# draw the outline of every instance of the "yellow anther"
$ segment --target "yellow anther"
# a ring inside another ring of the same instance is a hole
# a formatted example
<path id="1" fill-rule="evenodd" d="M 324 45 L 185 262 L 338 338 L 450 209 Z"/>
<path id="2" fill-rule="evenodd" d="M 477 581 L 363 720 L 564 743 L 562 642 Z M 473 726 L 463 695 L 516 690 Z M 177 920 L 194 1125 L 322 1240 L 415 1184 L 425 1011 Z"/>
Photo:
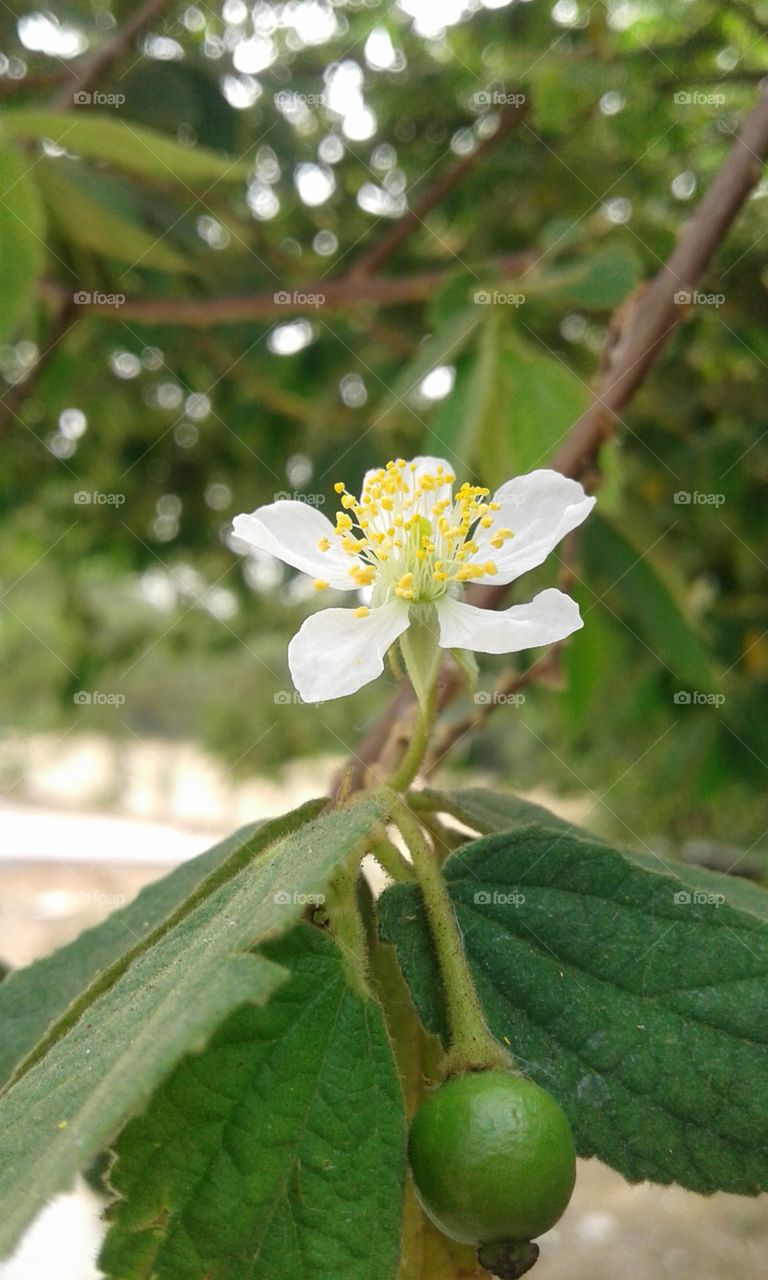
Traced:
<path id="1" fill-rule="evenodd" d="M 323 591 L 329 588 L 329 584 L 325 580 L 316 579 L 313 584 L 316 591 Z"/>
<path id="2" fill-rule="evenodd" d="M 487 561 L 483 567 L 486 574 L 491 575 L 495 575 L 497 572 L 497 568 L 496 564 L 492 561 Z"/>
<path id="3" fill-rule="evenodd" d="M 354 616 L 357 618 L 365 618 L 369 616 L 369 610 L 366 606 L 362 606 L 354 610 Z"/>
<path id="4" fill-rule="evenodd" d="M 322 552 L 327 552 L 330 548 L 331 544 L 329 539 L 326 537 L 322 537 L 317 544 L 318 549 Z"/>
<path id="5" fill-rule="evenodd" d="M 344 494 L 341 499 L 341 504 L 344 509 L 354 508 L 356 505 L 355 499 L 350 495 Z"/>
<path id="6" fill-rule="evenodd" d="M 350 531 L 353 527 L 353 520 L 344 512 L 336 512 L 336 519 L 337 531 L 339 530 Z"/>
<path id="7" fill-rule="evenodd" d="M 484 516 L 480 521 L 480 525 L 484 528 L 488 528 L 492 527 L 493 523 L 493 516 Z"/>
<path id="8" fill-rule="evenodd" d="M 340 494 L 345 492 L 345 486 L 344 482 L 339 481 L 334 484 L 334 488 L 335 492 Z"/>

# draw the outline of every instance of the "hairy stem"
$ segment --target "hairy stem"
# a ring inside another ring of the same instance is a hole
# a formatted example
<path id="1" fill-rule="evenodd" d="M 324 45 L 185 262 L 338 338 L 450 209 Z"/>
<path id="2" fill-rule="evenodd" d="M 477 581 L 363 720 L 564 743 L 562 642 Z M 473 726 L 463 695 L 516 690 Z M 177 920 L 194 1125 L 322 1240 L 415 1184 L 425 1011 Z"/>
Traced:
<path id="1" fill-rule="evenodd" d="M 419 821 L 402 801 L 393 808 L 391 816 L 401 832 L 412 854 L 415 873 L 420 886 L 441 975 L 448 1016 L 450 1044 L 446 1065 L 447 1074 L 487 1068 L 511 1069 L 511 1058 L 489 1031 L 467 964 L 462 937 L 450 898 L 438 865 L 425 839 Z"/>

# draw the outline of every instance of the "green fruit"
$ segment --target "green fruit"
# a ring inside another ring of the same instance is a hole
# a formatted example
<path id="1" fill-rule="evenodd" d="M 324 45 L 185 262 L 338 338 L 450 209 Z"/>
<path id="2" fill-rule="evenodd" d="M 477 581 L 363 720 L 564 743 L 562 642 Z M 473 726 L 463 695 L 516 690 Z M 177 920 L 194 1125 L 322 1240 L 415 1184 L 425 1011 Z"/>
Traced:
<path id="1" fill-rule="evenodd" d="M 479 1245 L 502 1241 L 525 1242 L 549 1229 L 561 1216 L 570 1200 L 575 1180 L 575 1150 L 569 1122 L 554 1097 L 525 1078 L 495 1069 L 454 1076 L 424 1101 L 413 1120 L 409 1140 L 409 1158 L 416 1189 L 425 1212 L 443 1233 L 461 1243 Z"/>

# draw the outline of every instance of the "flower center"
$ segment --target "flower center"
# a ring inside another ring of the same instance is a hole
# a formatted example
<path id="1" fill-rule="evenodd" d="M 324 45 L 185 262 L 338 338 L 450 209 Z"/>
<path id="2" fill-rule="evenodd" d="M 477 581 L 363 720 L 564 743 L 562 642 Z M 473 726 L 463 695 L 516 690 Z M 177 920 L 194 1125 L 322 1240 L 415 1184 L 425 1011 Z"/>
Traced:
<path id="1" fill-rule="evenodd" d="M 497 573 L 495 562 L 474 560 L 480 549 L 474 535 L 481 528 L 490 532 L 489 544 L 499 550 L 513 534 L 509 529 L 494 529 L 495 516 L 500 504 L 488 501 L 489 489 L 464 483 L 453 497 L 454 476 L 439 464 L 433 472 L 418 469 L 418 465 L 399 458 L 367 476 L 361 497 L 357 500 L 340 481 L 333 487 L 340 496 L 341 509 L 336 514 L 335 535 L 343 549 L 353 560 L 349 573 L 359 587 L 373 586 L 377 605 L 396 597 L 413 604 L 428 603 L 449 592 L 455 592 L 461 582 Z M 318 544 L 320 551 L 330 550 L 331 542 L 325 537 Z"/>

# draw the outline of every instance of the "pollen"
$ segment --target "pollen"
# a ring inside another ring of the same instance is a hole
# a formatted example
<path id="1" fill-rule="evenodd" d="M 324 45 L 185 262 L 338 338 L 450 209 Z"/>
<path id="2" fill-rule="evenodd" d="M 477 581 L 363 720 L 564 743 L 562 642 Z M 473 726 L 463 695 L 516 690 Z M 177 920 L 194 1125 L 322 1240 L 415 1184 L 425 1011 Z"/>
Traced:
<path id="1" fill-rule="evenodd" d="M 376 603 L 394 599 L 415 603 L 434 601 L 458 584 L 497 573 L 494 561 L 482 559 L 483 551 L 501 550 L 512 532 L 497 527 L 494 515 L 501 505 L 490 500 L 488 488 L 465 482 L 454 492 L 455 475 L 440 462 L 428 470 L 424 465 L 398 458 L 368 473 L 359 500 L 350 493 L 342 481 L 333 485 L 341 507 L 336 513 L 335 538 L 323 538 L 317 546 L 328 551 L 334 542 L 351 559 L 349 573 L 356 587 L 374 587 Z M 367 616 L 367 612 L 358 611 L 357 616 Z"/>
<path id="2" fill-rule="evenodd" d="M 326 590 L 329 586 L 329 582 L 319 579 L 315 579 L 313 583 L 315 590 L 320 591 Z"/>
<path id="3" fill-rule="evenodd" d="M 361 619 L 369 616 L 369 610 L 367 606 L 362 606 L 354 610 L 354 616 Z"/>

